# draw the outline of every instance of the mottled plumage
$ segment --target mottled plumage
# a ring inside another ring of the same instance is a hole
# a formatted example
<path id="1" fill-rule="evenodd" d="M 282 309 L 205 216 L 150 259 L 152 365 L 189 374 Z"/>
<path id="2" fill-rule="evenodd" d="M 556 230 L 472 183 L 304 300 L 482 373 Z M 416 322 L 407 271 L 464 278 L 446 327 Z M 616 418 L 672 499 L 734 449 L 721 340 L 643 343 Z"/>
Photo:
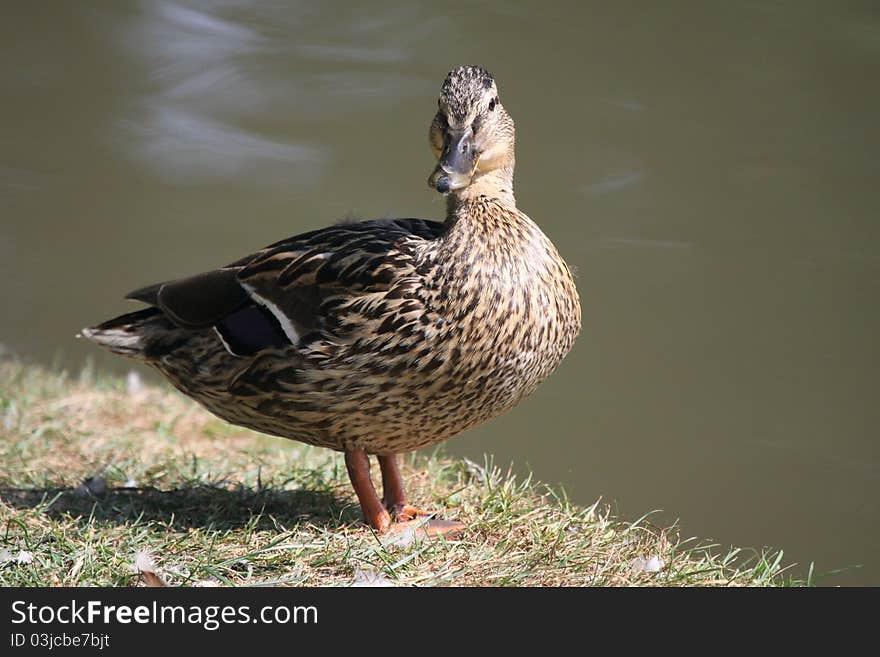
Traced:
<path id="1" fill-rule="evenodd" d="M 480 67 L 461 67 L 450 74 L 443 86 L 440 111 L 431 128 L 431 141 L 440 160 L 431 184 L 446 192 L 443 176 L 450 177 L 447 217 L 443 223 L 413 219 L 379 220 L 343 223 L 283 240 L 216 271 L 135 291 L 130 296 L 151 306 L 83 331 L 83 335 L 117 353 L 146 361 L 165 375 L 177 388 L 227 421 L 259 431 L 341 451 L 388 456 L 435 444 L 511 409 L 553 371 L 571 347 L 580 329 L 580 307 L 570 270 L 538 226 L 516 208 L 513 196 L 513 122 L 498 103 L 494 79 Z M 465 124 L 469 146 L 449 155 L 453 131 Z"/>

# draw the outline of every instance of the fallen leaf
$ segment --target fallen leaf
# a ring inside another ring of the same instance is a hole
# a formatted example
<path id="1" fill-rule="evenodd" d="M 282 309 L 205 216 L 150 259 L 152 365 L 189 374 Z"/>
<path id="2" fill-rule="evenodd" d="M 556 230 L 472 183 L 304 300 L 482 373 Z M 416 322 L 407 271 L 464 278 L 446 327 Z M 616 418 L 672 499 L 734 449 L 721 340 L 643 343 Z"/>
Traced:
<path id="1" fill-rule="evenodd" d="M 24 550 L 20 550 L 17 555 L 13 555 L 8 549 L 4 548 L 0 551 L 0 564 L 4 563 L 13 562 L 21 564 L 31 563 L 33 561 L 34 557 L 32 553 Z"/>
<path id="2" fill-rule="evenodd" d="M 167 583 L 156 573 L 156 566 L 151 556 L 146 551 L 140 551 L 135 553 L 135 558 L 134 569 L 140 576 L 144 584 L 148 587 L 168 587 Z"/>
<path id="3" fill-rule="evenodd" d="M 636 557 L 632 562 L 632 568 L 637 571 L 652 572 L 660 571 L 665 565 L 662 559 L 658 556 L 652 556 L 646 559 L 642 557 Z"/>

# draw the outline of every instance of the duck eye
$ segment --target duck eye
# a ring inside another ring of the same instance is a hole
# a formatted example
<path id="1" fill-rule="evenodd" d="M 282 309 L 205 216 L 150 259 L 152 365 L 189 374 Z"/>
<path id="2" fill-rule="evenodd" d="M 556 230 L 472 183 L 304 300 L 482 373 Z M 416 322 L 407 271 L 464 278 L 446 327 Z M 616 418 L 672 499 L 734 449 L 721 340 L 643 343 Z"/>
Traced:
<path id="1" fill-rule="evenodd" d="M 498 97 L 494 97 L 490 102 L 488 106 L 488 109 L 490 112 L 494 110 L 498 101 Z"/>

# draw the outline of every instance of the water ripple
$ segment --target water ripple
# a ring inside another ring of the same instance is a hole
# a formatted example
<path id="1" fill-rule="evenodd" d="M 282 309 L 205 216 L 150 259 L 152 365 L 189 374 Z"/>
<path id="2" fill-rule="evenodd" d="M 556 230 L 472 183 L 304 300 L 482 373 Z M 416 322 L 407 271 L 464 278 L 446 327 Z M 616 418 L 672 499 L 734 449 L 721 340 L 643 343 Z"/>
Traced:
<path id="1" fill-rule="evenodd" d="M 145 122 L 124 121 L 121 125 L 124 130 L 134 137 L 133 152 L 136 157 L 146 163 L 161 177 L 170 182 L 206 182 L 216 178 L 240 178 L 245 175 L 264 184 L 311 183 L 317 178 L 323 158 L 322 151 L 314 147 L 284 143 L 261 137 L 228 124 L 210 119 L 206 116 L 165 105 L 159 105 L 153 108 Z"/>
<path id="2" fill-rule="evenodd" d="M 649 172 L 647 171 L 632 171 L 607 176 L 598 182 L 587 184 L 581 187 L 580 191 L 586 195 L 597 196 L 610 194 L 630 187 L 640 182 L 646 178 Z"/>

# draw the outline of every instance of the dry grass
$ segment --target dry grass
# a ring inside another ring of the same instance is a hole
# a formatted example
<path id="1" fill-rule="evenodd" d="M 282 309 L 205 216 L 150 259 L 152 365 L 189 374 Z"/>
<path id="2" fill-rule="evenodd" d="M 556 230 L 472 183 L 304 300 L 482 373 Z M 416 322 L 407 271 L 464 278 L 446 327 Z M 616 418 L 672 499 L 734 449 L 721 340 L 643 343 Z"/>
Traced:
<path id="1" fill-rule="evenodd" d="M 602 504 L 578 507 L 547 486 L 517 478 L 493 466 L 422 455 L 409 460 L 405 468 L 411 498 L 469 526 L 456 540 L 410 538 L 409 542 L 377 537 L 363 524 L 339 454 L 230 427 L 169 389 L 134 385 L 86 372 L 77 379 L 7 360 L 0 367 L 0 586 L 134 585 L 142 581 L 134 566 L 136 555 L 150 555 L 157 574 L 170 585 L 518 585 L 569 586 L 594 585 L 775 585 L 796 583 L 785 578 L 781 554 L 730 550 L 722 554 L 713 546 L 678 539 L 674 530 L 653 528 L 643 520 L 628 523 L 612 517 Z"/>

